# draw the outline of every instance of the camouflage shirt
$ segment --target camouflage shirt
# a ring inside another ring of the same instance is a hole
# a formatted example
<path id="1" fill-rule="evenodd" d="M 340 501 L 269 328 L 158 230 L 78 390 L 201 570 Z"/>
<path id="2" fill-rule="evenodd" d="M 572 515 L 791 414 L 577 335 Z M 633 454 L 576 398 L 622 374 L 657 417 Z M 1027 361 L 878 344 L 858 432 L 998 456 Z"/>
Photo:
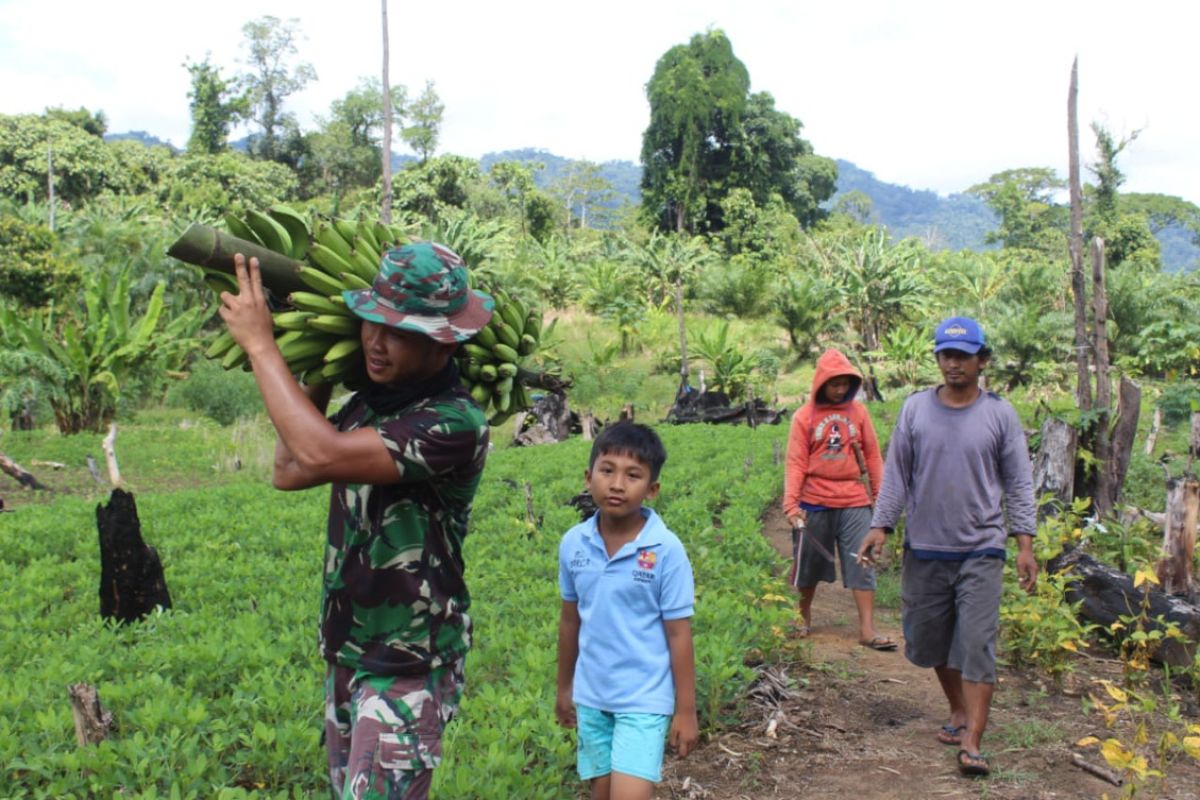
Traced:
<path id="1" fill-rule="evenodd" d="M 357 395 L 332 420 L 343 432 L 365 427 L 377 427 L 397 467 L 402 480 L 392 485 L 334 484 L 332 488 L 324 572 L 320 641 L 321 653 L 328 662 L 381 675 L 425 673 L 464 655 L 471 645 L 470 601 L 461 550 L 471 506 L 485 462 L 488 445 L 488 428 L 485 417 L 464 388 L 459 387 L 419 400 L 393 414 L 378 417 Z"/>

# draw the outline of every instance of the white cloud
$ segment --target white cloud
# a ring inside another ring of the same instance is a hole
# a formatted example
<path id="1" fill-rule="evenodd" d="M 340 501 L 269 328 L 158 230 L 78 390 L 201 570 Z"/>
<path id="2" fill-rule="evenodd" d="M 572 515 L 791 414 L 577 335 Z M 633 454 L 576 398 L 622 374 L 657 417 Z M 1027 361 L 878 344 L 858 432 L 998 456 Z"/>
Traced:
<path id="1" fill-rule="evenodd" d="M 650 3 L 613 0 L 604 4 L 463 1 L 419 6 L 395 3 L 390 7 L 391 79 L 416 93 L 431 78 L 447 107 L 441 149 L 470 156 L 517 147 L 537 147 L 568 157 L 637 160 L 648 111 L 643 89 L 660 54 L 710 26 L 724 28 L 752 77 L 753 89 L 772 92 L 779 108 L 799 117 L 819 153 L 850 160 L 885 180 L 947 193 L 962 190 L 1001 169 L 1047 165 L 1066 175 L 1066 96 L 1071 59 L 1080 58 L 1080 120 L 1085 162 L 1094 158 L 1089 122 L 1102 119 L 1117 133 L 1145 129 L 1121 160 L 1127 190 L 1172 193 L 1200 203 L 1200 158 L 1192 144 L 1198 120 L 1188 87 L 1200 58 L 1189 37 L 1200 15 L 1191 4 L 1149 0 L 1141 3 L 1013 1 L 999 4 L 914 0 L 905 3 L 864 0 L 851 4 L 759 0 Z M 267 14 L 301 20 L 301 57 L 315 65 L 320 80 L 287 102 L 305 125 L 358 82 L 381 73 L 380 3 L 373 0 L 334 3 L 269 0 L 209 0 L 199 6 L 172 8 L 148 0 L 48 3 L 43 0 L 0 0 L 0 113 L 40 112 L 46 105 L 103 109 L 113 131 L 145 130 L 182 146 L 189 129 L 186 60 L 201 60 L 207 51 L 226 74 L 237 71 L 243 23 Z"/>

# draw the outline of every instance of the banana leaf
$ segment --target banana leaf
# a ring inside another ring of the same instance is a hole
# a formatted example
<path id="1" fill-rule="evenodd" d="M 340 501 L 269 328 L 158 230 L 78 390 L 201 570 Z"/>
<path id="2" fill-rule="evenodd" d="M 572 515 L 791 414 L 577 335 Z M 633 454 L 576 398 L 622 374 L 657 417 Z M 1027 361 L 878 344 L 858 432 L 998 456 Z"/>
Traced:
<path id="1" fill-rule="evenodd" d="M 281 299 L 294 291 L 312 291 L 298 276 L 296 271 L 303 263 L 268 249 L 256 243 L 235 237 L 226 232 L 194 222 L 167 251 L 167 255 L 193 265 L 234 274 L 233 254 L 240 252 L 248 259 L 253 257 L 258 259 L 264 287 Z"/>

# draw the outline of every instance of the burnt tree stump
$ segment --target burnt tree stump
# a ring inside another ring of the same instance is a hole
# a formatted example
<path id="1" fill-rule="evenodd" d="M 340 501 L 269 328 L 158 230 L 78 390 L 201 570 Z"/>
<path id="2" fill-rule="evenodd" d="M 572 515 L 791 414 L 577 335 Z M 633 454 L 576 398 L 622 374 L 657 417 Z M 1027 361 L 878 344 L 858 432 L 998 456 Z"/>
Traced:
<path id="1" fill-rule="evenodd" d="M 141 535 L 140 524 L 133 495 L 120 489 L 113 489 L 107 505 L 98 505 L 96 511 L 99 534 L 101 563 L 100 612 L 104 619 L 116 619 L 123 623 L 142 619 L 157 607 L 172 608 L 161 562 L 155 549 L 146 545 Z"/>
<path id="2" fill-rule="evenodd" d="M 571 434 L 580 432 L 581 427 L 578 415 L 570 410 L 565 393 L 559 391 L 547 393 L 536 398 L 533 404 L 516 426 L 514 432 L 514 444 L 521 446 L 528 446 L 565 441 Z"/>

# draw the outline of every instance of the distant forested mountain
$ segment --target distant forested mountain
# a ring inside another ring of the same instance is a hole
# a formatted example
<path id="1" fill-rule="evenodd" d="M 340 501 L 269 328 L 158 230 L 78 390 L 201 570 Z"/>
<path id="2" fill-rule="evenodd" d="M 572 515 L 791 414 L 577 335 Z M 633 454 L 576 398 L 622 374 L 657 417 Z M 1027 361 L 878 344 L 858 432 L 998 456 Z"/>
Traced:
<path id="1" fill-rule="evenodd" d="M 880 181 L 871 173 L 850 162 L 838 159 L 838 187 L 830 206 L 836 205 L 839 196 L 858 190 L 871 200 L 872 221 L 887 227 L 896 238 L 912 236 L 922 239 L 932 248 L 957 250 L 964 249 L 980 250 L 988 247 L 984 242 L 986 234 L 997 226 L 996 216 L 981 199 L 965 194 L 952 194 L 945 198 L 930 190 L 919 190 Z"/>
<path id="2" fill-rule="evenodd" d="M 115 141 L 130 140 L 137 141 L 148 147 L 157 146 L 163 146 L 168 148 L 175 152 L 179 152 L 170 142 L 162 140 L 144 131 L 129 131 L 123 133 L 107 134 L 103 137 L 105 141 Z"/>
<path id="3" fill-rule="evenodd" d="M 563 176 L 572 160 L 556 155 L 544 150 L 526 148 L 485 154 L 481 159 L 481 167 L 485 172 L 490 170 L 493 164 L 502 161 L 537 162 L 544 164 L 545 168 L 535 174 L 535 180 L 539 188 L 545 188 L 553 184 Z M 641 166 L 632 162 L 613 160 L 599 163 L 600 175 L 609 182 L 619 201 L 623 199 L 634 205 L 640 202 Z"/>

